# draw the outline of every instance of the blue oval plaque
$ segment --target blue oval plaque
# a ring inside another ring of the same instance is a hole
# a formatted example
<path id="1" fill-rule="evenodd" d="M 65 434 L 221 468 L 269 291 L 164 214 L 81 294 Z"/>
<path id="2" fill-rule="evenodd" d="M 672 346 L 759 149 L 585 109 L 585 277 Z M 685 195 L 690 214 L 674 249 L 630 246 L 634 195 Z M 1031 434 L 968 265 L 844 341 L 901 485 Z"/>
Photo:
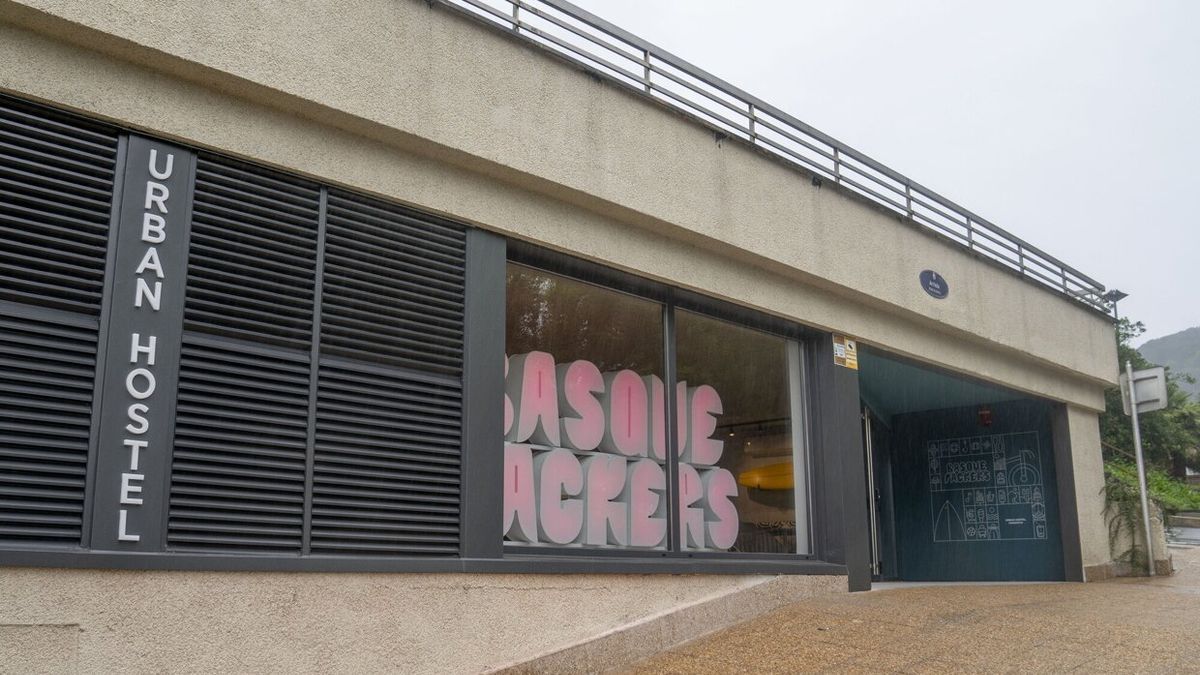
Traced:
<path id="1" fill-rule="evenodd" d="M 946 279 L 936 272 L 931 270 L 925 270 L 920 273 L 920 282 L 923 289 L 931 296 L 937 299 L 943 299 L 947 297 L 949 293 L 949 287 Z"/>

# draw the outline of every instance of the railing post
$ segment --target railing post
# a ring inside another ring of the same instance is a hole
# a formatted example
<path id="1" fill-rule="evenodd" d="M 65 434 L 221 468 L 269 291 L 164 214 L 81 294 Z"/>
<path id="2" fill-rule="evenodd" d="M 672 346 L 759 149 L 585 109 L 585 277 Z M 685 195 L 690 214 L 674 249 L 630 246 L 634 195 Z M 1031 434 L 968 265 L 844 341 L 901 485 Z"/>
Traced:
<path id="1" fill-rule="evenodd" d="M 906 206 L 907 216 L 910 220 L 914 219 L 914 213 L 912 205 L 911 186 L 910 184 L 906 182 L 905 186 Z"/>
<path id="2" fill-rule="evenodd" d="M 748 104 L 748 114 L 750 138 L 752 142 L 757 142 L 756 121 L 756 117 L 755 106 L 752 104 Z"/>
<path id="3" fill-rule="evenodd" d="M 1066 270 L 1060 265 L 1059 269 L 1060 273 L 1061 280 L 1063 292 L 1069 294 Z"/>
<path id="4" fill-rule="evenodd" d="M 643 50 L 644 82 L 644 88 L 647 93 L 652 93 L 651 78 L 651 72 L 650 53 L 648 49 Z"/>
<path id="5" fill-rule="evenodd" d="M 972 220 L 970 216 L 966 216 L 967 239 L 968 249 L 972 251 L 974 250 L 974 242 L 973 231 L 974 229 Z"/>
<path id="6" fill-rule="evenodd" d="M 1020 271 L 1023 276 L 1027 276 L 1024 250 L 1022 244 L 1017 244 L 1018 259 Z"/>
<path id="7" fill-rule="evenodd" d="M 833 147 L 834 163 L 834 172 L 835 182 L 840 183 L 841 179 L 841 174 L 840 169 L 841 163 L 839 150 L 836 146 Z"/>
<path id="8" fill-rule="evenodd" d="M 519 32 L 520 28 L 520 19 L 519 15 L 520 5 L 520 0 L 510 0 L 512 3 L 512 27 L 515 32 Z"/>

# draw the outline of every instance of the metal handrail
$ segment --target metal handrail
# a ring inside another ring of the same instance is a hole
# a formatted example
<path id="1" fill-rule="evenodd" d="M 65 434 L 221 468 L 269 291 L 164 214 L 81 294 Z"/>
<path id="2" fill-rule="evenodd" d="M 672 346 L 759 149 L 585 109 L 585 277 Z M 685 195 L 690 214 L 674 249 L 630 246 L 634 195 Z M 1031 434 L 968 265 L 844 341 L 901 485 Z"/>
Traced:
<path id="1" fill-rule="evenodd" d="M 427 0 L 456 10 L 514 34 L 592 71 L 693 117 L 728 136 L 740 138 L 786 162 L 797 165 L 850 190 L 963 247 L 1030 280 L 1107 315 L 1112 309 L 1102 284 L 984 218 L 754 96 L 672 54 L 564 0 Z"/>

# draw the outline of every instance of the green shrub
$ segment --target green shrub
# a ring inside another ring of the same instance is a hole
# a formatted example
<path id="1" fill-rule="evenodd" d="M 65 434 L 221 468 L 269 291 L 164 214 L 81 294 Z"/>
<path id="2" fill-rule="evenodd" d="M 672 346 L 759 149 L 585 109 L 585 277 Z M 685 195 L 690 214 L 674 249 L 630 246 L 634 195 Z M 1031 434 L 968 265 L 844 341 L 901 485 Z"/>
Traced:
<path id="1" fill-rule="evenodd" d="M 1142 517 L 1136 465 L 1120 460 L 1107 460 L 1105 464 L 1105 486 L 1103 491 L 1106 499 L 1105 512 L 1110 516 L 1109 525 L 1110 544 L 1115 545 L 1123 533 L 1129 532 L 1132 547 L 1124 552 L 1113 551 L 1115 559 L 1130 563 L 1131 569 L 1138 573 L 1146 568 L 1146 555 L 1142 545 L 1144 538 L 1138 535 Z M 1200 492 L 1156 469 L 1150 469 L 1147 474 L 1148 498 L 1166 513 L 1200 509 Z"/>
<path id="2" fill-rule="evenodd" d="M 1200 491 L 1197 490 L 1157 469 L 1148 469 L 1147 476 L 1148 497 L 1165 511 L 1170 513 L 1182 511 L 1200 510 Z M 1140 509 L 1136 466 L 1132 463 L 1118 460 L 1105 461 L 1106 487 L 1106 496 L 1111 500 L 1133 500 L 1135 507 Z"/>

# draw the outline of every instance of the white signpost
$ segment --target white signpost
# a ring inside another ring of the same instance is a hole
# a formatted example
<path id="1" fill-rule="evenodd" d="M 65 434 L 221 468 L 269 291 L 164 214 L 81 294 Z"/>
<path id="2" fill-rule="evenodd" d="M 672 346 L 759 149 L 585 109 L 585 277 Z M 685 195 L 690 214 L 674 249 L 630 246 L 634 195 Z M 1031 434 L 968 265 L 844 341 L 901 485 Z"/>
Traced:
<path id="1" fill-rule="evenodd" d="M 1149 576 L 1155 576 L 1155 565 L 1153 555 L 1152 540 L 1143 454 L 1138 413 L 1150 412 L 1167 408 L 1168 398 L 1165 369 L 1160 367 L 1133 372 L 1131 361 L 1126 361 L 1126 373 L 1121 375 L 1120 380 L 1124 412 L 1132 417 L 1132 425 L 1135 444 L 1135 452 L 1147 552 Z"/>

